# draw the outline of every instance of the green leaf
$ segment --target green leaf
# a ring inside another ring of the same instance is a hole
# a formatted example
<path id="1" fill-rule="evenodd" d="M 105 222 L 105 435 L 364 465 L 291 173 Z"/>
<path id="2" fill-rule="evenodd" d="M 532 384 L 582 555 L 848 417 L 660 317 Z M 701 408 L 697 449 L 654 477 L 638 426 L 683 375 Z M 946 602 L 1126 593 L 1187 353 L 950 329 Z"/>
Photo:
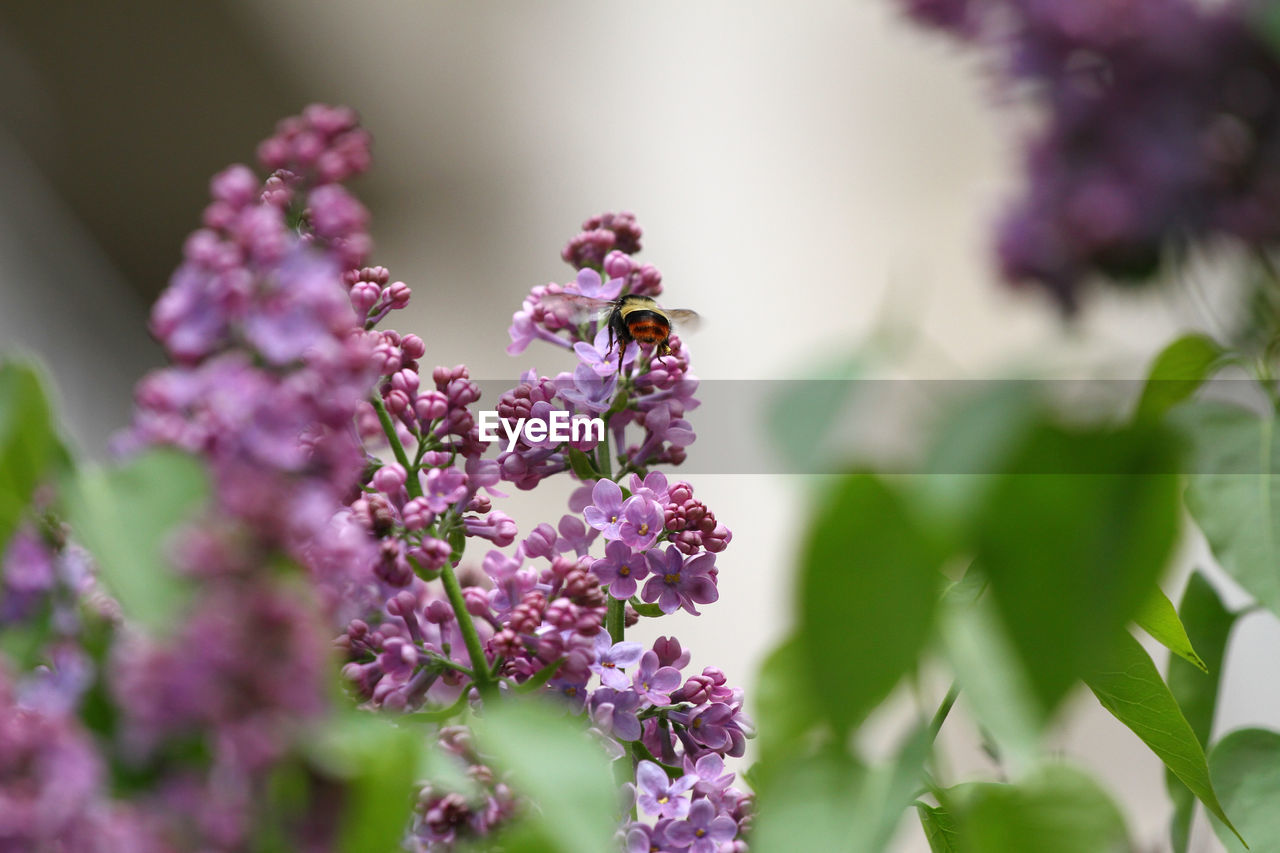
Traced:
<path id="1" fill-rule="evenodd" d="M 4 553 L 7 545 L 31 499 L 36 487 L 49 470 L 51 464 L 66 456 L 53 430 L 52 414 L 37 371 L 32 365 L 14 361 L 0 362 L 0 558 Z"/>
<path id="2" fill-rule="evenodd" d="M 908 734 L 892 761 L 868 770 L 853 762 L 834 744 L 819 755 L 786 759 L 769 775 L 760 795 L 765 804 L 753 833 L 751 849 L 757 853 L 789 853 L 794 850 L 877 852 L 885 849 L 920 785 L 922 766 L 931 749 L 927 729 L 923 727 Z"/>
<path id="3" fill-rule="evenodd" d="M 414 783 L 426 742 L 421 730 L 372 713 L 352 711 L 330 720 L 309 744 L 311 757 L 330 774 L 344 781 L 346 794 L 340 823 L 339 850 L 348 853 L 398 850 L 416 793 Z"/>
<path id="4" fill-rule="evenodd" d="M 941 557 L 923 528 L 910 516 L 902 500 L 882 481 L 870 475 L 854 474 L 841 478 L 836 488 L 824 497 L 801 558 L 800 584 L 799 656 L 810 687 L 838 735 L 843 735 L 884 699 L 905 672 L 912 667 L 929 636 L 938 597 Z"/>
<path id="5" fill-rule="evenodd" d="M 963 596 L 948 601 L 939 620 L 945 654 L 962 688 L 962 698 L 997 747 L 1002 761 L 1015 775 L 1033 766 L 1038 758 L 1040 734 L 1043 719 L 1029 680 L 1014 652 L 992 603 L 986 597 L 967 602 Z"/>
<path id="6" fill-rule="evenodd" d="M 624 391 L 619 391 L 615 396 L 609 408 L 601 417 L 607 422 L 615 414 L 625 409 L 629 404 L 630 400 L 628 392 Z"/>
<path id="7" fill-rule="evenodd" d="M 465 529 L 460 522 L 457 527 L 450 528 L 446 539 L 452 550 L 449 563 L 452 565 L 457 565 L 464 553 L 466 545 Z"/>
<path id="8" fill-rule="evenodd" d="M 961 844 L 957 847 L 967 853 L 1103 853 L 1130 850 L 1124 820 L 1115 804 L 1093 780 L 1081 772 L 1065 766 L 1052 765 L 1016 785 L 985 783 L 968 784 L 952 790 L 961 806 L 957 812 Z"/>
<path id="9" fill-rule="evenodd" d="M 1180 607 L 1181 619 L 1191 640 L 1203 656 L 1207 669 L 1206 673 L 1177 658 L 1170 658 L 1167 684 L 1202 747 L 1207 748 L 1215 711 L 1225 654 L 1230 634 L 1237 617 L 1225 608 L 1213 587 L 1198 571 L 1192 575 L 1183 594 Z M 1195 797 L 1171 772 L 1166 770 L 1166 785 L 1175 809 L 1171 821 L 1171 839 L 1176 853 L 1186 853 L 1194 811 Z"/>
<path id="10" fill-rule="evenodd" d="M 1280 811 L 1276 808 L 1280 800 L 1280 734 L 1262 729 L 1242 729 L 1230 733 L 1213 748 L 1209 761 L 1213 778 L 1226 808 L 1233 816 L 1251 848 L 1256 851 L 1280 851 Z M 1239 840 L 1217 821 L 1213 821 L 1214 831 L 1230 853 L 1244 850 Z"/>
<path id="11" fill-rule="evenodd" d="M 617 788 L 607 767 L 605 756 L 576 720 L 567 719 L 562 710 L 530 698 L 517 702 L 490 703 L 474 727 L 481 752 L 493 756 L 494 766 L 511 773 L 513 785 L 537 804 L 527 812 L 531 830 L 553 849 L 565 853 L 597 853 L 615 848 Z"/>
<path id="12" fill-rule="evenodd" d="M 118 468 L 85 470 L 69 483 L 65 504 L 74 530 L 94 556 L 100 570 L 100 576 L 120 604 L 125 614 L 150 630 L 161 634 L 181 615 L 190 592 L 188 582 L 173 571 L 166 554 L 169 536 L 179 524 L 191 520 L 206 500 L 209 491 L 207 477 L 201 463 L 189 456 L 167 448 L 148 451 Z"/>
<path id="13" fill-rule="evenodd" d="M 764 776 L 775 767 L 781 766 L 785 758 L 805 751 L 800 742 L 821 726 L 822 716 L 804 677 L 799 638 L 790 637 L 771 652 L 763 663 L 753 693 L 758 734 L 756 743 L 759 759 L 757 774 L 764 785 Z"/>
<path id="14" fill-rule="evenodd" d="M 1044 713 L 1051 712 L 1087 666 L 1130 619 L 1155 584 L 1175 544 L 1180 519 L 1177 446 L 1173 435 L 1158 425 L 1142 424 L 1115 430 L 1070 430 L 1045 423 L 1033 431 L 992 488 L 978 518 L 978 562 L 990 581 L 990 591 Z"/>
<path id="15" fill-rule="evenodd" d="M 913 493 L 940 518 L 952 524 L 956 539 L 963 540 L 971 534 L 973 518 L 980 509 L 998 473 L 1005 469 L 1012 454 L 1025 443 L 1027 435 L 1045 417 L 1045 406 L 1030 382 L 1001 381 L 986 385 L 948 409 L 939 419 L 940 428 L 928 453 L 926 468 L 930 476 L 909 479 Z"/>
<path id="16" fill-rule="evenodd" d="M 855 850 L 885 850 L 920 786 L 923 767 L 931 752 L 932 742 L 927 726 L 922 726 L 906 736 L 893 761 L 884 766 L 874 768 L 867 776 L 859 797 L 850 849 Z"/>
<path id="17" fill-rule="evenodd" d="M 1205 663 L 1196 652 L 1173 605 L 1160 589 L 1156 588 L 1140 607 L 1134 617 L 1135 623 L 1162 645 L 1205 673 L 1209 671 Z"/>
<path id="18" fill-rule="evenodd" d="M 1137 641 L 1126 632 L 1121 632 L 1119 639 L 1105 656 L 1100 657 L 1094 670 L 1086 674 L 1084 679 L 1103 707 L 1137 735 L 1211 812 L 1230 826 L 1230 822 L 1219 803 L 1210 778 L 1203 747 L 1147 653 Z"/>
<path id="19" fill-rule="evenodd" d="M 665 615 L 656 603 L 643 603 L 637 596 L 633 596 L 628 602 L 639 616 L 651 618 L 659 618 Z"/>
<path id="20" fill-rule="evenodd" d="M 866 770 L 837 749 L 830 749 L 818 755 L 793 757 L 769 773 L 767 784 L 759 789 L 760 801 L 768 804 L 755 819 L 751 841 L 752 853 L 792 853 L 796 851 L 830 851 L 836 853 L 854 850 L 849 843 L 853 831 L 855 811 Z"/>
<path id="21" fill-rule="evenodd" d="M 1260 34 L 1269 46 L 1273 54 L 1280 55 L 1280 4 L 1273 2 L 1250 4 L 1245 8 L 1247 16 L 1256 32 Z"/>
<path id="22" fill-rule="evenodd" d="M 1185 504 L 1203 531 L 1220 566 L 1273 613 L 1280 614 L 1280 478 L 1276 474 L 1280 436 L 1271 417 L 1262 417 L 1242 408 L 1216 403 L 1205 402 L 1183 405 L 1172 413 L 1170 418 L 1187 432 L 1193 443 Z"/>
<path id="23" fill-rule="evenodd" d="M 959 830 L 955 819 L 946 808 L 929 806 L 918 802 L 917 809 L 921 824 L 932 853 L 959 853 Z"/>
<path id="24" fill-rule="evenodd" d="M 830 442 L 834 427 L 841 423 L 841 414 L 855 396 L 858 384 L 855 380 L 863 371 L 864 356 L 856 354 L 837 359 L 819 378 L 779 382 L 779 391 L 769 400 L 765 415 L 768 429 L 776 446 L 793 471 L 804 472 L 828 472 L 832 450 Z M 804 417 L 797 417 L 797 412 L 804 412 Z"/>
<path id="25" fill-rule="evenodd" d="M 597 471 L 591 458 L 583 451 L 570 447 L 568 453 L 571 470 L 584 483 L 599 479 L 600 475 Z"/>
<path id="26" fill-rule="evenodd" d="M 1223 358 L 1224 350 L 1210 338 L 1202 334 L 1189 334 L 1172 341 L 1154 360 L 1135 412 L 1135 419 L 1159 418 L 1174 406 L 1192 395 L 1212 374 Z"/>

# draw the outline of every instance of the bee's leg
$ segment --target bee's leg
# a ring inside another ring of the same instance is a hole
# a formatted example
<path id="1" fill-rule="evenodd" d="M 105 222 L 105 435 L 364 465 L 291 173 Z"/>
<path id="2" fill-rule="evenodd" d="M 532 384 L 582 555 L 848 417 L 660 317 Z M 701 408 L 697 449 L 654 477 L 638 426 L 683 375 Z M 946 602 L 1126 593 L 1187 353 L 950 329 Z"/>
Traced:
<path id="1" fill-rule="evenodd" d="M 616 341 L 612 321 L 609 326 L 609 336 L 608 334 L 609 345 L 605 355 L 606 364 L 608 359 L 611 355 Z M 622 353 L 626 347 L 619 347 L 619 361 L 618 372 L 621 373 L 622 367 Z"/>

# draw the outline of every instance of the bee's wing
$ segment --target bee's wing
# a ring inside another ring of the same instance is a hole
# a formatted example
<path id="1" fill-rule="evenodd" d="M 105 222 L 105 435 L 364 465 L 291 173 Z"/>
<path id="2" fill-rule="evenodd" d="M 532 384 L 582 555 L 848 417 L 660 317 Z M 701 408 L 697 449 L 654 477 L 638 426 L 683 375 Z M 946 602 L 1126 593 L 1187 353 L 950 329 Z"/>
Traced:
<path id="1" fill-rule="evenodd" d="M 664 313 L 668 316 L 673 325 L 678 325 L 683 331 L 692 331 L 697 329 L 701 322 L 701 315 L 691 310 L 685 309 L 664 309 Z"/>
<path id="2" fill-rule="evenodd" d="M 573 293 L 554 293 L 541 296 L 539 302 L 546 310 L 551 311 L 575 323 L 585 322 L 597 318 L 602 312 L 612 309 L 614 303 L 610 301 Z"/>

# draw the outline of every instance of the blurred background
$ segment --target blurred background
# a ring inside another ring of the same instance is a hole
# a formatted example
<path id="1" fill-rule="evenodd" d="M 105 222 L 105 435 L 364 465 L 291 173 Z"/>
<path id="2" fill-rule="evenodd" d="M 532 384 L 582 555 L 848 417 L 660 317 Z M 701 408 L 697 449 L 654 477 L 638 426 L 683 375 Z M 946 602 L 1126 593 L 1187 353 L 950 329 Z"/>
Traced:
<path id="1" fill-rule="evenodd" d="M 908 379 L 1139 377 L 1153 353 L 1178 328 L 1215 328 L 1210 269 L 1148 296 L 1094 292 L 1069 324 L 1046 297 L 997 283 L 990 259 L 989 226 L 1018 181 L 1015 144 L 1025 120 L 972 55 L 909 25 L 888 0 L 815 0 L 803 6 L 731 2 L 618 4 L 356 3 L 250 0 L 179 4 L 153 0 L 88 5 L 57 1 L 0 4 L 0 343 L 35 353 L 50 367 L 79 447 L 97 458 L 129 417 L 131 386 L 161 358 L 144 330 L 149 302 L 162 290 L 207 199 L 208 177 L 232 161 L 248 162 L 276 120 L 313 101 L 349 104 L 375 137 L 375 169 L 354 186 L 374 215 L 375 259 L 415 290 L 412 306 L 386 323 L 428 341 L 427 363 L 467 363 L 476 379 L 509 379 L 531 366 L 551 375 L 568 366 L 563 354 L 535 346 L 517 359 L 504 354 L 510 318 L 530 286 L 571 279 L 558 251 L 583 219 L 605 210 L 632 209 L 646 231 L 641 259 L 663 270 L 666 305 L 697 309 L 708 321 L 688 342 L 697 375 L 752 396 L 770 380 L 818 377 L 888 324 L 904 333 L 878 374 Z M 814 485 L 812 477 L 701 472 L 693 480 L 698 494 L 735 533 L 734 543 L 721 562 L 721 600 L 699 619 L 678 614 L 662 624 L 694 650 L 694 665 L 717 665 L 748 690 L 760 660 L 788 628 L 792 564 Z M 1064 754 L 1089 766 L 1127 810 L 1142 850 L 1161 850 L 1167 811 L 1161 770 L 1147 749 L 1093 703 L 1077 703 L 1057 738 Z M 1274 669 L 1258 650 L 1280 643 L 1273 621 L 1252 616 L 1238 629 L 1216 729 L 1280 721 Z M 962 716 L 943 731 L 958 776 L 984 764 Z M 872 753 L 918 710 L 905 694 L 871 728 Z M 523 523 L 558 518 L 541 489 L 504 507 Z M 1206 559 L 1202 544 L 1191 540 L 1167 589 L 1176 597 L 1187 568 Z M 928 850 L 917 828 L 903 827 L 898 850 Z M 771 439 L 753 415 L 739 427 L 765 450 Z M 1192 850 L 1220 849 L 1200 826 Z"/>

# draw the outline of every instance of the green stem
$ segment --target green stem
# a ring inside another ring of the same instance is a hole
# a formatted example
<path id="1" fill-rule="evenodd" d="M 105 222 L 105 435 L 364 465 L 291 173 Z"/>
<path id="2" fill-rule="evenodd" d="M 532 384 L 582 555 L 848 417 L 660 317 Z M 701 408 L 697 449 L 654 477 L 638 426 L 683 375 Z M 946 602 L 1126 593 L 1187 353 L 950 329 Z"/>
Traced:
<path id="1" fill-rule="evenodd" d="M 960 692 L 960 688 L 958 683 L 953 682 L 934 715 L 929 725 L 930 742 L 935 741 Z"/>
<path id="2" fill-rule="evenodd" d="M 597 469 L 601 474 L 603 479 L 613 479 L 611 454 L 610 450 L 609 429 L 608 421 L 606 418 L 603 438 L 597 448 Z"/>
<path id="3" fill-rule="evenodd" d="M 461 587 L 452 565 L 447 564 L 441 568 L 440 576 L 463 637 L 472 666 L 474 684 L 484 699 L 496 694 L 495 683 L 486 661 L 478 633 L 471 615 L 467 610 Z M 380 394 L 375 394 L 370 398 L 397 462 L 403 466 L 407 474 L 406 487 L 411 497 L 422 497 L 422 492 L 415 465 L 411 465 Z"/>
<path id="4" fill-rule="evenodd" d="M 395 457 L 397 461 L 406 471 L 407 477 L 405 485 L 411 497 L 421 497 L 422 493 L 415 466 L 411 465 L 404 448 L 400 441 L 392 419 L 385 406 L 380 394 L 375 393 L 370 399 Z"/>
<path id="5" fill-rule="evenodd" d="M 606 619 L 606 627 L 613 643 L 622 642 L 624 638 L 625 622 L 625 602 L 609 595 L 607 604 Z"/>
<path id="6" fill-rule="evenodd" d="M 441 568 L 441 578 L 464 640 L 474 673 L 474 683 L 482 698 L 488 698 L 496 692 L 492 676 L 489 671 L 477 630 L 469 612 L 466 607 L 461 587 L 452 565 L 446 564 Z"/>

